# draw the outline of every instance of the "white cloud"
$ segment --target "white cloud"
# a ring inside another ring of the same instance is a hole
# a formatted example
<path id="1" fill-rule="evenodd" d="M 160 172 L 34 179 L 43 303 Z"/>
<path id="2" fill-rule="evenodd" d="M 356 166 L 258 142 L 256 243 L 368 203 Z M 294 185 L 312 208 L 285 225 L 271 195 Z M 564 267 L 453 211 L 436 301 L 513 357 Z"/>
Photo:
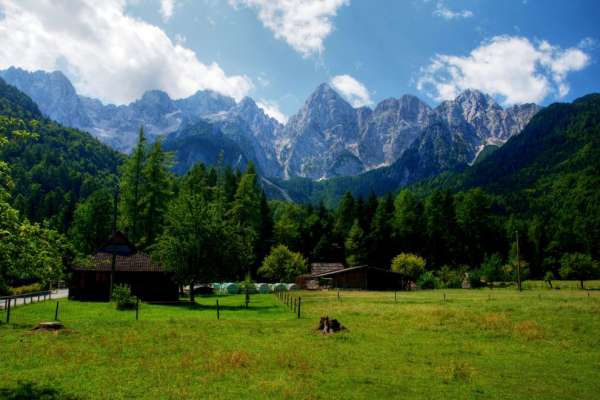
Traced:
<path id="1" fill-rule="evenodd" d="M 256 102 L 257 106 L 263 110 L 265 114 L 283 124 L 287 123 L 288 118 L 279 108 L 278 103 L 274 102 L 263 99 Z"/>
<path id="2" fill-rule="evenodd" d="M 428 93 L 431 97 L 440 100 L 452 99 L 465 89 L 476 89 L 501 98 L 505 104 L 511 104 L 529 102 L 540 102 L 552 94 L 558 98 L 565 96 L 570 91 L 566 78 L 570 72 L 581 70 L 589 64 L 590 56 L 578 48 L 562 49 L 545 41 L 534 44 L 524 37 L 508 36 L 496 36 L 477 47 L 468 56 L 436 55 L 429 66 L 423 68 L 417 83 L 417 88 Z"/>
<path id="3" fill-rule="evenodd" d="M 0 21 L 0 68 L 6 68 L 12 65 L 30 70 L 63 70 L 73 82 L 79 93 L 119 104 L 127 103 L 141 96 L 147 89 L 162 89 L 174 98 L 186 97 L 201 89 L 210 89 L 241 100 L 253 87 L 252 81 L 244 75 L 227 75 L 217 63 L 205 64 L 199 61 L 195 53 L 180 42 L 175 43 L 158 27 L 124 14 L 124 0 L 104 0 L 100 2 L 92 0 L 68 1 L 36 0 L 0 0 L 0 9 L 5 15 Z"/>
<path id="4" fill-rule="evenodd" d="M 473 17 L 473 12 L 469 10 L 454 11 L 445 6 L 441 0 L 437 4 L 436 8 L 433 13 L 436 16 L 441 17 L 447 20 L 457 19 L 461 19 Z"/>
<path id="5" fill-rule="evenodd" d="M 173 15 L 175 3 L 175 0 L 160 0 L 160 12 L 162 17 L 164 21 L 166 21 L 170 20 Z"/>
<path id="6" fill-rule="evenodd" d="M 369 92 L 365 86 L 350 75 L 339 75 L 331 78 L 331 85 L 354 107 L 359 107 L 373 104 Z"/>
<path id="7" fill-rule="evenodd" d="M 332 18 L 337 14 L 337 10 L 342 6 L 349 4 L 350 0 L 228 0 L 233 7 L 244 6 L 257 10 L 259 19 L 263 25 L 274 33 L 276 38 L 284 40 L 304 57 L 322 53 L 324 49 L 324 40 L 333 30 Z"/>

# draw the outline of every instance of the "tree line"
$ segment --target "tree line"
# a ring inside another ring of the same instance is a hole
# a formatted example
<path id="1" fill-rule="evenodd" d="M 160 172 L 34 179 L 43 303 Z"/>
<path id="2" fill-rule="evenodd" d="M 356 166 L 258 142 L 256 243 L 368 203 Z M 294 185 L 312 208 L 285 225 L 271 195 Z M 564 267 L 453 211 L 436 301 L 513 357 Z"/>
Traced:
<path id="1" fill-rule="evenodd" d="M 12 237 L 27 239 L 29 243 L 12 244 L 13 248 L 31 248 L 13 254 L 46 254 L 45 259 L 34 261 L 12 255 L 10 267 L 3 267 L 0 278 L 4 285 L 20 276 L 47 281 L 65 271 L 60 267 L 95 251 L 111 236 L 115 196 L 118 196 L 118 228 L 124 231 L 135 245 L 175 272 L 176 279 L 182 284 L 261 277 L 270 280 L 289 280 L 306 271 L 308 262 L 342 262 L 348 266 L 367 265 L 399 271 L 425 287 L 460 286 L 468 275 L 473 286 L 486 282 L 515 280 L 518 266 L 522 277 L 588 279 L 597 275 L 597 251 L 584 236 L 568 235 L 538 215 L 529 216 L 515 213 L 503 205 L 502 198 L 490 195 L 478 188 L 456 193 L 445 190 L 434 190 L 424 194 L 407 189 L 380 197 L 373 194 L 365 198 L 345 194 L 335 209 L 329 209 L 322 204 L 307 205 L 267 200 L 254 166 L 250 163 L 243 172 L 218 163 L 210 168 L 198 163 L 183 176 L 172 174 L 171 155 L 163 150 L 160 140 L 148 145 L 142 128 L 136 147 L 121 167 L 118 185 L 107 179 L 74 207 L 72 221 L 63 234 L 47 225 L 31 224 L 12 207 L 4 196 L 2 223 L 4 229 L 11 224 Z M 34 270 L 41 262 L 55 266 L 48 278 Z M 35 249 L 30 247 L 44 244 L 52 251 Z M 6 240 L 0 250 L 8 254 Z M 519 236 L 519 257 L 517 261 L 517 232 Z"/>

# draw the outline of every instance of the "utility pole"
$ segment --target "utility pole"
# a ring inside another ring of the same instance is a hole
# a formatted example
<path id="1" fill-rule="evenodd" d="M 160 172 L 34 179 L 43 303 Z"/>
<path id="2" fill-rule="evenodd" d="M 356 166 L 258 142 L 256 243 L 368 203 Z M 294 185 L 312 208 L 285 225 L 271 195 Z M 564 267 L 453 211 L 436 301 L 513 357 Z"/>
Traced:
<path id="1" fill-rule="evenodd" d="M 112 248 L 111 271 L 110 277 L 109 298 L 109 302 L 112 298 L 114 280 L 116 268 L 116 246 L 113 245 Z M 114 196 L 113 215 L 112 237 L 114 238 L 116 236 L 117 226 L 117 210 L 119 189 L 118 184 L 115 188 Z"/>
<path id="2" fill-rule="evenodd" d="M 517 260 L 517 276 L 518 290 L 522 292 L 521 272 L 520 258 L 519 241 L 519 234 L 517 229 L 516 232 L 516 240 Z"/>

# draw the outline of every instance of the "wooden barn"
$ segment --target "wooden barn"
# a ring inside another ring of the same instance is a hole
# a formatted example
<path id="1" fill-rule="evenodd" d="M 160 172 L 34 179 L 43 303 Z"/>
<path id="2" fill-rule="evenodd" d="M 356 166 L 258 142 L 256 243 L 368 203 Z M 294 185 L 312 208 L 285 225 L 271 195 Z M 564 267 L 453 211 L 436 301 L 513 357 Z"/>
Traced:
<path id="1" fill-rule="evenodd" d="M 321 288 L 326 287 L 325 282 L 315 277 L 322 275 L 326 273 L 343 269 L 346 267 L 341 263 L 331 263 L 317 262 L 315 263 L 311 263 L 310 268 L 310 272 L 306 274 L 299 275 L 296 279 L 296 284 L 300 287 L 306 289 L 317 289 Z"/>
<path id="2" fill-rule="evenodd" d="M 126 284 L 130 286 L 132 294 L 146 301 L 177 301 L 179 294 L 178 288 L 173 279 L 173 274 L 167 271 L 160 265 L 154 262 L 148 255 L 138 251 L 129 241 L 124 233 L 118 232 L 92 257 L 91 265 L 73 266 L 69 287 L 69 297 L 78 300 L 89 300 L 108 301 L 109 297 L 113 255 L 115 254 L 114 284 Z"/>
<path id="3" fill-rule="evenodd" d="M 333 288 L 348 289 L 379 290 L 393 290 L 402 288 L 402 275 L 379 268 L 367 266 L 366 265 L 334 270 L 313 276 L 312 278 L 318 280 L 327 280 L 329 286 Z"/>

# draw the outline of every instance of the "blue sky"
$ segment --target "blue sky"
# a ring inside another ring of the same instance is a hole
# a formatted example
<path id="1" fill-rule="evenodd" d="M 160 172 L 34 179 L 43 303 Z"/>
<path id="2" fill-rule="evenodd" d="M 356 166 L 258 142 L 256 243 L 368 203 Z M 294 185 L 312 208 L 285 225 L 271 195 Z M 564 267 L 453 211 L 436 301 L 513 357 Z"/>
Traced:
<path id="1" fill-rule="evenodd" d="M 584 94 L 600 90 L 600 70 L 597 62 L 600 52 L 600 3 L 592 1 L 517 0 L 513 1 L 471 0 L 309 0 L 303 1 L 281 0 L 107 0 L 102 2 L 66 0 L 0 0 L 0 67 L 15 65 L 28 69 L 63 70 L 81 93 L 115 103 L 126 103 L 140 96 L 144 90 L 160 88 L 177 99 L 203 88 L 213 89 L 238 98 L 248 94 L 280 119 L 295 113 L 318 84 L 328 81 L 355 105 L 373 105 L 385 98 L 411 93 L 434 105 L 469 87 L 490 93 L 502 103 L 569 101 Z"/>

